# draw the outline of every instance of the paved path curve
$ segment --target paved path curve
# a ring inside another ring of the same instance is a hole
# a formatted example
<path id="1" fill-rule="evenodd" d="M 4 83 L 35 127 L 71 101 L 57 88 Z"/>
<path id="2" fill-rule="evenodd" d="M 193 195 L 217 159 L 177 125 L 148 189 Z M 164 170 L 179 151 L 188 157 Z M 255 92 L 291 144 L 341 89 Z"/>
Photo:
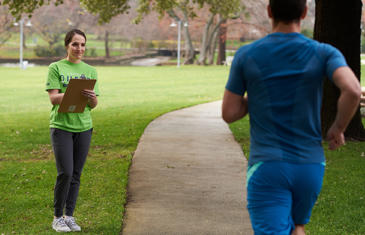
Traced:
<path id="1" fill-rule="evenodd" d="M 170 57 L 162 56 L 157 56 L 159 57 L 149 58 L 139 59 L 132 62 L 131 63 L 132 66 L 155 66 L 167 61 L 170 60 Z"/>
<path id="2" fill-rule="evenodd" d="M 135 152 L 129 174 L 128 199 L 122 235 L 171 234 L 191 235 L 209 234 L 230 235 L 241 234 L 248 235 L 252 234 L 248 213 L 246 209 L 246 201 L 245 182 L 246 162 L 240 146 L 235 141 L 228 127 L 222 120 L 220 116 L 220 110 L 221 102 L 215 102 L 175 111 L 164 115 L 154 120 L 146 129 Z"/>

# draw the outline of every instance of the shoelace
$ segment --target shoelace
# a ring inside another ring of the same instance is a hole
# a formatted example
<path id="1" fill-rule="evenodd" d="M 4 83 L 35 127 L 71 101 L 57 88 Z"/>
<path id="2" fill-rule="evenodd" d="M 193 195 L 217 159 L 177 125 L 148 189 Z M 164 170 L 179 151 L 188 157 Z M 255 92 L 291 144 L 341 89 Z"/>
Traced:
<path id="1" fill-rule="evenodd" d="M 71 226 L 77 225 L 74 218 L 73 217 L 69 217 L 71 218 L 68 218 L 69 223 L 70 221 Z"/>
<path id="2" fill-rule="evenodd" d="M 63 218 L 60 218 L 56 220 L 56 224 L 62 226 L 67 226 Z"/>

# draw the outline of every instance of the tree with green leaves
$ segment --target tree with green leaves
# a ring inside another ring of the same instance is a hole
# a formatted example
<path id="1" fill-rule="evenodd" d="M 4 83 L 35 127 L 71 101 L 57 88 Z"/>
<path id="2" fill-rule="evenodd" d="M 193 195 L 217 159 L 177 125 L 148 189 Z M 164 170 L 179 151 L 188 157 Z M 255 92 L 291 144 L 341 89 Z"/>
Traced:
<path id="1" fill-rule="evenodd" d="M 196 11 L 205 7 L 209 10 L 209 15 L 206 20 L 204 31 L 201 43 L 200 54 L 198 64 L 206 64 L 208 59 L 211 64 L 213 60 L 218 33 L 220 25 L 226 20 L 233 17 L 237 17 L 242 11 L 241 0 L 139 0 L 139 5 L 138 9 L 139 15 L 134 22 L 138 23 L 146 15 L 153 11 L 158 12 L 161 17 L 167 15 L 177 21 L 183 22 L 188 27 L 182 27 L 185 38 L 186 46 L 186 63 L 194 63 L 195 53 L 189 30 L 189 20 L 197 17 Z M 99 17 L 99 23 L 107 23 L 115 16 L 120 14 L 127 13 L 130 8 L 129 0 L 80 0 L 80 4 L 86 9 Z M 58 5 L 63 4 L 64 0 L 50 0 L 46 1 L 42 0 L 26 0 L 22 1 L 14 0 L 5 0 L 0 4 L 8 6 L 10 11 L 15 17 L 20 18 L 22 14 L 28 14 L 30 17 L 35 10 L 43 5 L 52 3 Z"/>
<path id="2" fill-rule="evenodd" d="M 7 41 L 11 38 L 11 33 L 10 31 L 13 26 L 13 19 L 9 13 L 7 7 L 0 7 L 0 45 L 4 44 Z"/>
<path id="3" fill-rule="evenodd" d="M 213 64 L 214 54 L 218 37 L 220 25 L 230 18 L 236 18 L 243 10 L 243 8 L 240 0 L 140 0 L 138 12 L 140 13 L 137 22 L 145 15 L 152 11 L 156 11 L 162 16 L 167 15 L 176 21 L 184 22 L 188 27 L 183 27 L 186 44 L 186 57 L 185 64 L 193 63 L 195 56 L 195 50 L 192 43 L 189 28 L 189 20 L 197 17 L 197 10 L 205 8 L 209 11 L 208 17 L 206 19 L 202 38 L 199 58 L 197 64 Z"/>
<path id="4" fill-rule="evenodd" d="M 110 21 L 112 17 L 127 12 L 130 7 L 128 3 L 129 0 L 80 0 L 80 4 L 91 13 L 98 15 L 100 23 L 105 23 Z M 12 15 L 18 19 L 23 15 L 21 14 L 27 14 L 30 18 L 35 10 L 46 4 L 52 4 L 59 5 L 64 3 L 64 0 L 21 0 L 23 1 L 15 0 L 4 0 L 0 1 L 0 5 L 4 5 L 8 6 L 9 10 Z"/>

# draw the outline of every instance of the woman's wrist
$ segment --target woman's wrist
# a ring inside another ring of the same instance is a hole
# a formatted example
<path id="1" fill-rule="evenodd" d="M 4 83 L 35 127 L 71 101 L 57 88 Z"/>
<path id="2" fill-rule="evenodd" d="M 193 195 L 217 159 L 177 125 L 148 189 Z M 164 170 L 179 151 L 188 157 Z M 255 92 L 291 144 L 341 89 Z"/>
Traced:
<path id="1" fill-rule="evenodd" d="M 97 103 L 97 98 L 95 97 L 91 97 L 93 98 L 88 98 L 88 105 L 92 108 L 96 107 Z"/>

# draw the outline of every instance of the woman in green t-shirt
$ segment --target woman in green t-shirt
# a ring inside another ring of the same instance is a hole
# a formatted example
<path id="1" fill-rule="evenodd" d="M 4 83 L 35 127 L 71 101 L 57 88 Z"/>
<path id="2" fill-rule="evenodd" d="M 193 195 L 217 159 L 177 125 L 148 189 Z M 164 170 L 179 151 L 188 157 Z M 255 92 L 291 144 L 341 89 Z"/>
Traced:
<path id="1" fill-rule="evenodd" d="M 67 52 L 67 57 L 50 65 L 48 75 L 46 87 L 51 102 L 53 106 L 50 117 L 50 132 L 53 149 L 55 155 L 57 170 L 58 174 L 54 191 L 54 219 L 52 223 L 52 228 L 58 232 L 81 231 L 80 226 L 76 224 L 73 214 L 75 207 L 79 189 L 81 173 L 87 156 L 90 144 L 92 132 L 92 128 L 91 109 L 95 108 L 98 102 L 97 97 L 99 95 L 98 82 L 96 82 L 94 90 L 83 90 L 82 95 L 88 98 L 88 103 L 83 113 L 59 113 L 58 109 L 68 85 L 70 79 L 93 79 L 97 80 L 97 74 L 95 68 L 83 62 L 82 58 L 85 52 L 86 38 L 85 34 L 81 31 L 77 29 L 73 29 L 65 35 L 65 45 Z"/>

